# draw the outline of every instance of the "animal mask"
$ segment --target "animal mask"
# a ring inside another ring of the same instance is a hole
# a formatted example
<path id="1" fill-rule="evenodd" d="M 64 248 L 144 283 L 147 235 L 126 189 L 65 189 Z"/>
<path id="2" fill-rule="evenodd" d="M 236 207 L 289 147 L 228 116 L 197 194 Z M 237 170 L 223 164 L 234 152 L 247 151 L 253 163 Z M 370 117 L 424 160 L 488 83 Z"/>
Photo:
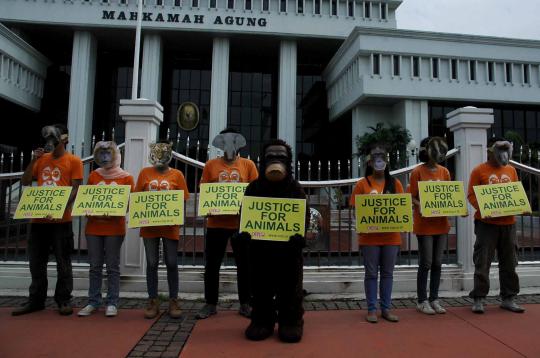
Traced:
<path id="1" fill-rule="evenodd" d="M 46 126 L 42 128 L 42 136 L 45 143 L 43 148 L 45 152 L 52 152 L 60 142 L 68 139 L 68 134 L 61 134 L 60 129 L 54 126 Z"/>
<path id="2" fill-rule="evenodd" d="M 277 182 L 285 179 L 287 175 L 287 164 L 290 159 L 287 152 L 287 148 L 282 145 L 271 145 L 266 149 L 265 154 L 265 161 L 266 165 L 265 172 L 265 177 L 270 181 Z"/>
<path id="3" fill-rule="evenodd" d="M 446 155 L 448 151 L 448 146 L 444 138 L 438 137 L 431 137 L 425 146 L 419 148 L 419 156 L 421 160 L 426 162 L 430 159 L 437 163 L 441 163 L 446 159 Z"/>
<path id="4" fill-rule="evenodd" d="M 504 166 L 508 165 L 509 161 L 512 157 L 513 148 L 513 144 L 508 141 L 496 141 L 492 146 L 488 148 L 488 151 L 492 152 L 495 160 L 499 165 Z"/>
<path id="5" fill-rule="evenodd" d="M 228 161 L 233 161 L 239 153 L 239 150 L 245 147 L 247 143 L 245 138 L 241 134 L 237 133 L 223 133 L 218 135 L 213 139 L 212 144 L 215 147 L 222 150 L 224 153 L 224 158 Z"/>
<path id="6" fill-rule="evenodd" d="M 115 143 L 111 141 L 101 141 L 96 143 L 94 151 L 94 160 L 96 164 L 105 169 L 111 169 L 109 168 L 119 167 L 121 160 L 120 153 Z"/>
<path id="7" fill-rule="evenodd" d="M 165 167 L 171 162 L 172 158 L 172 143 L 150 143 L 150 149 L 149 160 L 152 165 L 156 167 Z"/>
<path id="8" fill-rule="evenodd" d="M 370 161 L 372 166 L 374 170 L 379 171 L 383 171 L 386 169 L 387 161 L 387 153 L 383 149 L 377 148 L 373 148 L 375 149 L 372 149 L 367 159 Z"/>

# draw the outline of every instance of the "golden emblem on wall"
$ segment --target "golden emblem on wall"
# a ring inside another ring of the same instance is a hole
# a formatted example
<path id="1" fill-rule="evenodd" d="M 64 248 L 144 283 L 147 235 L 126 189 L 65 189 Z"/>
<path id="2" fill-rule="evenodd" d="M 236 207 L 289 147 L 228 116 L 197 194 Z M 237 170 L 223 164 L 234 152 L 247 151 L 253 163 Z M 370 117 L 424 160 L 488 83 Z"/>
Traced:
<path id="1" fill-rule="evenodd" d="M 177 120 L 178 126 L 182 129 L 186 131 L 190 131 L 194 129 L 198 126 L 199 122 L 199 110 L 196 104 L 192 102 L 183 102 L 179 107 L 177 113 Z"/>

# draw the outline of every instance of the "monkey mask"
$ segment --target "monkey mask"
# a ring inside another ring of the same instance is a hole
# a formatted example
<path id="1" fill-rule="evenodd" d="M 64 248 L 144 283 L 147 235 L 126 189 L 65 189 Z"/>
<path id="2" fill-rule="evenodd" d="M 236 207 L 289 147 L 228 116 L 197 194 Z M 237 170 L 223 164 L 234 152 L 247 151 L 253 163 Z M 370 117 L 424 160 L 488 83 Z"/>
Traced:
<path id="1" fill-rule="evenodd" d="M 53 151 L 59 143 L 68 139 L 68 134 L 61 134 L 60 129 L 54 126 L 49 125 L 42 128 L 42 136 L 45 143 L 43 148 L 45 152 L 49 153 Z"/>
<path id="2" fill-rule="evenodd" d="M 367 158 L 370 163 L 371 161 L 371 165 L 374 170 L 379 171 L 383 171 L 386 169 L 387 161 L 387 153 L 384 149 L 377 147 L 370 151 L 370 153 Z"/>
<path id="3" fill-rule="evenodd" d="M 270 181 L 276 182 L 284 180 L 287 176 L 288 172 L 288 164 L 291 160 L 288 154 L 287 148 L 283 145 L 276 144 L 268 146 L 264 154 L 265 165 L 265 169 L 264 173 L 266 178 Z"/>
<path id="4" fill-rule="evenodd" d="M 222 150 L 224 153 L 224 157 L 226 161 L 234 161 L 240 150 L 245 147 L 247 143 L 245 138 L 241 134 L 228 132 L 229 133 L 223 133 L 218 135 L 213 139 L 212 144 L 215 147 Z"/>
<path id="5" fill-rule="evenodd" d="M 496 141 L 492 146 L 488 148 L 488 151 L 491 152 L 495 160 L 499 165 L 504 166 L 508 165 L 509 162 L 512 157 L 513 147 L 512 143 L 508 141 Z"/>
<path id="6" fill-rule="evenodd" d="M 157 168 L 164 168 L 168 166 L 172 159 L 172 143 L 151 143 L 150 146 L 149 160 L 152 165 Z"/>
<path id="7" fill-rule="evenodd" d="M 448 146 L 444 138 L 438 137 L 430 137 L 430 138 L 423 140 L 419 149 L 419 159 L 423 162 L 427 162 L 432 159 L 435 163 L 441 163 L 446 159 L 446 155 L 448 151 Z"/>
<path id="8" fill-rule="evenodd" d="M 120 152 L 117 147 L 115 143 L 111 141 L 101 141 L 96 143 L 94 151 L 94 160 L 96 164 L 105 169 L 110 169 L 114 167 L 119 167 L 121 160 Z"/>

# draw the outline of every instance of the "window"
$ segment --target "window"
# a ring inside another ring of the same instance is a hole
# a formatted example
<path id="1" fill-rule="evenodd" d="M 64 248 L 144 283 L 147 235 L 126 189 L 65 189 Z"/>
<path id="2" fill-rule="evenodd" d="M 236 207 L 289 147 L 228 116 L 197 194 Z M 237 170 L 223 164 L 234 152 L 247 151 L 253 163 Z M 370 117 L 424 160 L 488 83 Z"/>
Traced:
<path id="1" fill-rule="evenodd" d="M 287 0 L 280 0 L 280 12 L 287 12 Z"/>
<path id="2" fill-rule="evenodd" d="M 120 0 L 120 4 L 127 4 L 127 0 Z"/>
<path id="3" fill-rule="evenodd" d="M 347 3 L 347 15 L 350 17 L 354 17 L 355 15 L 355 1 L 353 0 L 348 0 Z"/>
<path id="4" fill-rule="evenodd" d="M 381 55 L 379 54 L 373 54 L 372 57 L 372 74 L 375 75 L 380 75 L 380 65 Z"/>
<path id="5" fill-rule="evenodd" d="M 457 80 L 458 78 L 458 63 L 457 59 L 451 59 L 450 64 L 451 79 L 453 80 Z"/>
<path id="6" fill-rule="evenodd" d="M 487 62 L 487 72 L 488 82 L 494 82 L 494 62 Z"/>
<path id="7" fill-rule="evenodd" d="M 528 64 L 523 64 L 522 67 L 523 79 L 523 83 L 526 84 L 530 84 L 530 65 Z"/>
<path id="8" fill-rule="evenodd" d="M 217 9 L 217 0 L 209 0 L 209 8 L 215 9 L 216 7 Z"/>
<path id="9" fill-rule="evenodd" d="M 262 11 L 269 11 L 269 0 L 262 0 Z"/>
<path id="10" fill-rule="evenodd" d="M 163 0 L 156 0 L 156 5 L 161 6 L 163 5 Z M 109 1 L 105 1 L 103 2 L 107 2 Z"/>
<path id="11" fill-rule="evenodd" d="M 245 10 L 252 10 L 252 0 L 245 0 L 245 3 L 244 4 Z"/>
<path id="12" fill-rule="evenodd" d="M 412 76 L 415 77 L 420 77 L 420 60 L 418 56 L 413 56 L 412 59 Z"/>
<path id="13" fill-rule="evenodd" d="M 393 76 L 400 76 L 400 61 L 401 59 L 399 55 L 393 55 L 392 58 Z"/>
<path id="14" fill-rule="evenodd" d="M 381 10 L 380 16 L 382 20 L 386 20 L 387 18 L 387 4 L 385 3 L 381 3 L 380 6 L 380 12 Z"/>
<path id="15" fill-rule="evenodd" d="M 437 58 L 432 58 L 431 64 L 432 76 L 433 79 L 438 79 L 439 77 L 439 59 Z"/>
<path id="16" fill-rule="evenodd" d="M 234 9 L 234 0 L 227 0 L 227 9 Z"/>
<path id="17" fill-rule="evenodd" d="M 314 0 L 314 14 L 319 15 L 321 14 L 321 0 Z"/>
<path id="18" fill-rule="evenodd" d="M 304 0 L 297 0 L 297 13 L 302 14 L 304 13 Z"/>
<path id="19" fill-rule="evenodd" d="M 192 7 L 194 8 L 198 8 L 199 6 L 199 0 L 192 0 Z"/>
<path id="20" fill-rule="evenodd" d="M 371 2 L 369 1 L 365 1 L 364 4 L 364 18 L 370 18 L 371 16 Z"/>
<path id="21" fill-rule="evenodd" d="M 469 80 L 472 81 L 476 81 L 476 62 L 477 61 L 471 60 L 469 62 Z"/>
<path id="22" fill-rule="evenodd" d="M 331 7 L 331 15 L 336 16 L 337 16 L 338 12 L 337 5 L 337 0 L 332 0 L 330 1 Z"/>
<path id="23" fill-rule="evenodd" d="M 506 63 L 504 64 L 505 72 L 505 82 L 507 83 L 511 83 L 512 81 L 512 63 Z"/>

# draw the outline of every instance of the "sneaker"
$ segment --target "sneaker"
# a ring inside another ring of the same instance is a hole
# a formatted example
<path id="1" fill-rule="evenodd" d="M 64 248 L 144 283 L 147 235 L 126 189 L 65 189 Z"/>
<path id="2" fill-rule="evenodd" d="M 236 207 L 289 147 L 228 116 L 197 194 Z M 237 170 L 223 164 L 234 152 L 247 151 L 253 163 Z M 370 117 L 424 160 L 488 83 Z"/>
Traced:
<path id="1" fill-rule="evenodd" d="M 198 312 L 196 315 L 196 318 L 199 319 L 205 319 L 211 316 L 211 315 L 215 315 L 217 312 L 216 305 L 210 304 L 205 304 Z"/>
<path id="2" fill-rule="evenodd" d="M 472 307 L 472 311 L 473 313 L 482 314 L 485 312 L 483 301 L 481 298 L 474 298 L 474 301 Z"/>
<path id="3" fill-rule="evenodd" d="M 503 299 L 503 300 L 500 305 L 500 308 L 516 313 L 522 313 L 526 310 L 524 308 L 520 306 L 515 302 L 513 298 L 508 298 L 510 299 Z"/>
<path id="4" fill-rule="evenodd" d="M 118 310 L 116 306 L 114 305 L 109 305 L 106 307 L 105 316 L 108 317 L 113 317 L 117 316 L 118 312 Z"/>
<path id="5" fill-rule="evenodd" d="M 176 298 L 171 298 L 169 301 L 169 306 L 168 313 L 171 318 L 180 318 L 182 313 L 182 312 L 178 304 L 178 302 Z"/>
<path id="6" fill-rule="evenodd" d="M 159 308 L 160 303 L 158 298 L 152 298 L 154 299 L 149 299 L 147 306 L 144 311 L 144 317 L 148 319 L 152 319 L 158 316 L 160 311 Z"/>
<path id="7" fill-rule="evenodd" d="M 435 311 L 427 300 L 417 304 L 417 311 L 429 315 L 435 315 L 436 313 L 436 311 Z"/>
<path id="8" fill-rule="evenodd" d="M 81 317 L 90 316 L 93 312 L 97 310 L 97 307 L 91 306 L 93 305 L 88 304 L 78 312 L 78 316 Z"/>
<path id="9" fill-rule="evenodd" d="M 36 304 L 29 302 L 26 303 L 26 304 L 12 311 L 12 316 L 18 316 L 42 310 L 46 309 L 45 308 L 44 304 Z"/>
<path id="10" fill-rule="evenodd" d="M 73 313 L 73 309 L 70 302 L 65 302 L 60 304 L 59 303 L 58 310 L 59 314 L 65 316 L 71 315 Z"/>
<path id="11" fill-rule="evenodd" d="M 376 316 L 376 311 L 368 311 L 368 313 L 365 318 L 367 322 L 372 323 L 377 323 L 378 321 L 377 314 Z"/>
<path id="12" fill-rule="evenodd" d="M 248 304 L 241 304 L 238 313 L 241 315 L 247 318 L 251 318 L 251 312 L 252 310 L 250 305 Z"/>
<path id="13" fill-rule="evenodd" d="M 395 322 L 393 323 L 399 322 L 399 317 L 393 314 L 392 314 L 390 310 L 383 310 L 381 314 L 381 317 L 390 322 Z"/>
<path id="14" fill-rule="evenodd" d="M 435 300 L 431 302 L 431 306 L 436 313 L 439 314 L 444 314 L 446 313 L 446 309 L 440 304 L 439 300 Z"/>

